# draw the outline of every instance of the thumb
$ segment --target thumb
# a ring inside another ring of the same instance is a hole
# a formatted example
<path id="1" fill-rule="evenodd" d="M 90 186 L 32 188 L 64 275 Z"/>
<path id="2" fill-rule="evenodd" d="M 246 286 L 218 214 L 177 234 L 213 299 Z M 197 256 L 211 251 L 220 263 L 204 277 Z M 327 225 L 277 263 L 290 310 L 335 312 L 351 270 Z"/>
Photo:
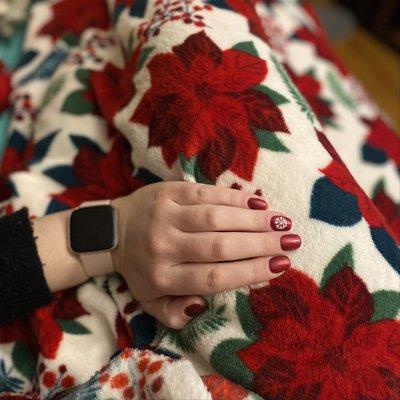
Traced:
<path id="1" fill-rule="evenodd" d="M 144 310 L 155 318 L 164 325 L 173 329 L 182 329 L 192 318 L 197 316 L 204 312 L 207 308 L 205 301 L 201 296 L 166 296 L 141 303 Z"/>

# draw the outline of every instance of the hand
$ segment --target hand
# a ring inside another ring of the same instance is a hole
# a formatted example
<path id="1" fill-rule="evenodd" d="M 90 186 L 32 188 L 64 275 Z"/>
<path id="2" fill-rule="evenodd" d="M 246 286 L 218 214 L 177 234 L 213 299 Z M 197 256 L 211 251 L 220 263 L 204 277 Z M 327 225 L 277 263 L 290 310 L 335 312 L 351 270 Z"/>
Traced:
<path id="1" fill-rule="evenodd" d="M 165 325 L 175 329 L 182 328 L 192 317 L 205 310 L 205 301 L 200 295 L 215 293 L 269 280 L 281 275 L 291 264 L 284 252 L 301 246 L 300 236 L 283 233 L 292 227 L 290 219 L 272 211 L 266 211 L 267 205 L 261 198 L 241 191 L 215 186 L 183 182 L 165 182 L 146 186 L 125 197 L 114 200 L 112 204 L 119 211 L 119 246 L 112 252 L 115 269 L 123 275 L 133 295 L 142 305 L 145 310 Z"/>

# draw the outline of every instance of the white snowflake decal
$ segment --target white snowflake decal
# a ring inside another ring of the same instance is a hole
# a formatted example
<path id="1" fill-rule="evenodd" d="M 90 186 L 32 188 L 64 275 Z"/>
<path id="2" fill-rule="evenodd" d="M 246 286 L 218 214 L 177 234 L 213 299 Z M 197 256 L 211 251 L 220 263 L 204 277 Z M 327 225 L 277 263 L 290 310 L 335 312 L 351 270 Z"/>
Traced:
<path id="1" fill-rule="evenodd" d="M 287 228 L 288 224 L 288 223 L 287 219 L 281 216 L 281 217 L 276 218 L 274 221 L 275 226 L 277 230 L 283 230 Z"/>

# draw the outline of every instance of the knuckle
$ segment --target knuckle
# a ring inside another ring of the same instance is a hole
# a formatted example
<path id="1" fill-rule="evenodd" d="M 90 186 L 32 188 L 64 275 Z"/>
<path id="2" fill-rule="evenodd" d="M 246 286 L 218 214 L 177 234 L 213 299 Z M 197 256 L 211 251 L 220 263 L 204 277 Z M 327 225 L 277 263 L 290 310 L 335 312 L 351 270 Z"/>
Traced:
<path id="1" fill-rule="evenodd" d="M 223 260 L 227 258 L 229 252 L 228 247 L 229 247 L 226 241 L 218 238 L 212 241 L 210 251 L 211 257 L 212 257 L 218 260 Z"/>
<path id="2" fill-rule="evenodd" d="M 160 206 L 164 206 L 168 204 L 170 200 L 169 192 L 167 188 L 168 187 L 160 187 L 155 193 L 154 198 L 156 206 L 158 209 Z"/>
<path id="3" fill-rule="evenodd" d="M 164 237 L 162 237 L 157 231 L 157 233 L 152 230 L 147 241 L 147 252 L 152 256 L 159 256 L 164 255 L 166 252 L 167 254 L 168 244 Z"/>
<path id="4" fill-rule="evenodd" d="M 216 268 L 212 268 L 207 274 L 206 280 L 207 288 L 212 291 L 219 291 L 227 287 L 226 286 L 227 281 L 226 276 L 223 270 Z"/>
<path id="5" fill-rule="evenodd" d="M 149 282 L 156 292 L 165 292 L 166 288 L 168 287 L 168 284 L 165 273 L 159 272 L 153 271 L 153 272 L 149 277 Z"/>
<path id="6" fill-rule="evenodd" d="M 196 191 L 197 186 L 198 185 L 191 182 L 182 182 L 181 191 L 182 195 L 187 199 L 185 200 L 193 200 L 194 195 Z"/>
<path id="7" fill-rule="evenodd" d="M 234 190 L 236 191 L 232 191 L 232 193 L 230 193 L 230 204 L 235 205 L 240 205 L 242 204 L 242 200 L 243 196 L 241 192 L 242 191 L 238 191 Z"/>
<path id="8" fill-rule="evenodd" d="M 207 189 L 205 185 L 200 185 L 196 190 L 196 197 L 198 201 L 202 203 L 207 201 L 208 197 L 208 193 Z"/>
<path id="9" fill-rule="evenodd" d="M 274 244 L 277 240 L 276 238 L 272 239 L 271 236 L 273 235 L 269 234 L 261 234 L 260 237 L 260 248 L 264 250 L 264 254 L 267 255 L 271 252 L 271 248 L 272 248 Z"/>
<path id="10" fill-rule="evenodd" d="M 213 207 L 210 207 L 206 209 L 204 215 L 204 219 L 207 227 L 214 228 L 216 228 L 218 224 L 219 217 L 217 213 Z"/>
<path id="11" fill-rule="evenodd" d="M 250 215 L 250 221 L 253 225 L 254 227 L 261 228 L 265 229 L 266 223 L 265 224 L 266 219 L 267 219 L 265 214 L 262 212 L 251 212 Z"/>

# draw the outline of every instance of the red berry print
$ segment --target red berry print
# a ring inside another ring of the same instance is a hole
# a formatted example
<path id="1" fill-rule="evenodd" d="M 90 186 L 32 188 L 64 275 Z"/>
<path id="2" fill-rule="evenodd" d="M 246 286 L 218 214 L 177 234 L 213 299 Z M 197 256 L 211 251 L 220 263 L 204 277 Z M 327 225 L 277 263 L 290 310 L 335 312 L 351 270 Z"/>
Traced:
<path id="1" fill-rule="evenodd" d="M 129 380 L 128 376 L 124 373 L 121 372 L 111 377 L 109 381 L 112 388 L 122 388 L 128 385 L 129 381 Z"/>
<path id="2" fill-rule="evenodd" d="M 68 388 L 74 386 L 75 381 L 73 377 L 70 375 L 66 375 L 61 381 L 61 386 L 64 388 Z"/>
<path id="3" fill-rule="evenodd" d="M 154 393 L 155 393 L 159 392 L 162 386 L 163 382 L 163 378 L 160 376 L 157 378 L 156 378 L 152 384 L 151 388 L 153 392 Z"/>
<path id="4" fill-rule="evenodd" d="M 43 376 L 43 383 L 46 387 L 50 388 L 54 386 L 56 382 L 56 376 L 54 372 L 50 371 L 46 371 Z"/>

